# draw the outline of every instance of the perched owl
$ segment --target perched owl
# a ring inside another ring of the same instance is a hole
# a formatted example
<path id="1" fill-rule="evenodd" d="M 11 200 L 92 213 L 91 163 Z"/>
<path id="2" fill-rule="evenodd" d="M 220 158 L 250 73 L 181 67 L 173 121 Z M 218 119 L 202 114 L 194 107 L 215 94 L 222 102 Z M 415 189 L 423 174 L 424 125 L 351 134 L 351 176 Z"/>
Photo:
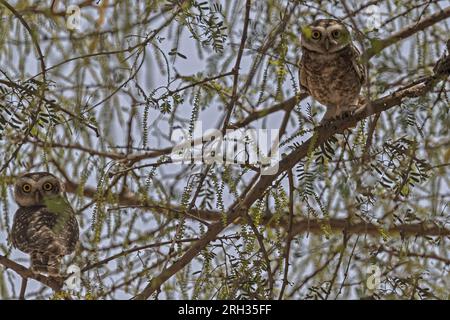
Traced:
<path id="1" fill-rule="evenodd" d="M 54 277 L 59 275 L 61 260 L 64 256 L 73 252 L 79 238 L 79 228 L 74 212 L 64 194 L 64 187 L 58 178 L 47 172 L 36 172 L 22 175 L 16 182 L 14 188 L 14 198 L 19 207 L 15 214 L 10 238 L 14 246 L 20 250 L 30 255 L 32 270 L 37 273 L 42 272 Z"/>
<path id="2" fill-rule="evenodd" d="M 302 28 L 301 33 L 301 41 L 302 55 L 299 65 L 299 74 L 301 89 L 307 92 L 316 100 L 328 108 L 322 122 L 326 122 L 352 113 L 357 108 L 357 104 L 360 91 L 365 79 L 365 70 L 363 66 L 360 62 L 360 54 L 356 47 L 352 44 L 350 34 L 344 24 L 336 20 L 330 19 L 322 19 L 316 21 L 308 26 Z"/>

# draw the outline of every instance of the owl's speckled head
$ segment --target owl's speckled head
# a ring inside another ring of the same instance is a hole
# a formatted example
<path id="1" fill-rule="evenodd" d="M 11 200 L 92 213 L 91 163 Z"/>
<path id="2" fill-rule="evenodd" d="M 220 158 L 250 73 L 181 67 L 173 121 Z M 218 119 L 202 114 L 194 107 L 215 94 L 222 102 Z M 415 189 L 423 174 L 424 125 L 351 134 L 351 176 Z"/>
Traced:
<path id="1" fill-rule="evenodd" d="M 60 195 L 64 192 L 64 186 L 57 177 L 47 172 L 33 172 L 21 175 L 17 180 L 14 187 L 14 197 L 17 204 L 22 207 L 41 206 L 45 206 L 44 198 Z"/>
<path id="2" fill-rule="evenodd" d="M 336 52 L 348 46 L 351 42 L 350 33 L 342 22 L 332 19 L 320 19 L 307 26 L 301 27 L 301 46 L 311 51 L 324 54 Z"/>

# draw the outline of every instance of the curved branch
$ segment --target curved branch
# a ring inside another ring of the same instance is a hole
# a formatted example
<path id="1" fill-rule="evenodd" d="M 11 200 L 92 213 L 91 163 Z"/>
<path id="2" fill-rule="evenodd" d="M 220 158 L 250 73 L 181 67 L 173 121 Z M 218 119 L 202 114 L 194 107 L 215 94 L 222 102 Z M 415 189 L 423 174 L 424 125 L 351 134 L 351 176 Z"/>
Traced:
<path id="1" fill-rule="evenodd" d="M 44 80 L 44 85 L 45 83 L 46 67 L 43 54 L 39 44 L 38 40 L 35 35 L 35 34 L 28 24 L 19 12 L 16 11 L 14 7 L 13 7 L 5 0 L 0 0 L 1 5 L 2 4 L 10 10 L 13 14 L 13 15 L 17 17 L 21 23 L 25 28 L 30 35 L 32 39 L 34 45 L 39 57 L 41 70 L 42 75 Z"/>
<path id="2" fill-rule="evenodd" d="M 138 294 L 134 299 L 148 299 L 161 285 L 189 263 L 214 239 L 228 226 L 245 213 L 251 207 L 253 203 L 259 199 L 264 192 L 280 174 L 290 169 L 307 155 L 309 149 L 313 149 L 323 143 L 332 136 L 356 125 L 359 121 L 376 113 L 382 112 L 401 104 L 404 99 L 414 97 L 422 96 L 429 92 L 440 80 L 444 75 L 439 73 L 432 76 L 426 77 L 412 83 L 402 88 L 391 94 L 376 100 L 353 117 L 334 121 L 331 125 L 317 128 L 313 137 L 308 140 L 298 148 L 280 161 L 277 173 L 273 175 L 260 176 L 258 181 L 245 197 L 242 201 L 238 202 L 229 210 L 226 223 L 221 221 L 211 224 L 205 235 L 198 241 L 177 261 L 168 268 L 162 271 L 157 277 L 153 278 L 140 294 Z M 445 60 L 450 59 L 448 55 Z"/>
<path id="3" fill-rule="evenodd" d="M 422 20 L 415 23 L 411 24 L 396 32 L 389 37 L 385 39 L 381 40 L 375 42 L 375 45 L 368 49 L 363 55 L 363 59 L 369 59 L 386 48 L 404 39 L 413 35 L 418 32 L 435 24 L 450 17 L 450 6 L 435 13 Z"/>
<path id="4" fill-rule="evenodd" d="M 13 261 L 2 255 L 0 255 L 0 263 L 7 269 L 13 270 L 24 279 L 33 279 L 47 286 L 52 289 L 56 292 L 60 291 L 61 285 L 56 281 L 48 277 L 44 276 L 40 274 L 33 273 L 32 271 L 25 267 Z"/>

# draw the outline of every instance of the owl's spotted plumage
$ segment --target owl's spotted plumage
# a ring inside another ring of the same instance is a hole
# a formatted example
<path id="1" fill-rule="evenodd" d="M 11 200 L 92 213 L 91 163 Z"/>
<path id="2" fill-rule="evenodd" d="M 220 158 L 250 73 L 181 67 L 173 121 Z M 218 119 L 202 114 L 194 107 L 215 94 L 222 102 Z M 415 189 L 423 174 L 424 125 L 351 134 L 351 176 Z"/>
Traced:
<path id="1" fill-rule="evenodd" d="M 79 237 L 78 223 L 73 210 L 64 195 L 64 189 L 62 183 L 54 176 L 46 172 L 23 174 L 17 181 L 14 188 L 14 196 L 19 207 L 14 217 L 14 222 L 10 238 L 14 246 L 24 252 L 30 254 L 32 270 L 36 272 L 44 272 L 50 275 L 58 275 L 62 258 L 74 251 Z"/>
<path id="2" fill-rule="evenodd" d="M 322 19 L 316 21 L 310 25 L 302 28 L 302 35 L 301 39 L 302 55 L 299 67 L 299 75 L 301 88 L 308 93 L 316 100 L 327 107 L 327 111 L 323 119 L 330 120 L 338 117 L 356 108 L 360 91 L 365 79 L 365 71 L 359 60 L 360 55 L 358 51 L 351 41 L 350 34 L 344 24 L 336 20 L 330 19 Z"/>

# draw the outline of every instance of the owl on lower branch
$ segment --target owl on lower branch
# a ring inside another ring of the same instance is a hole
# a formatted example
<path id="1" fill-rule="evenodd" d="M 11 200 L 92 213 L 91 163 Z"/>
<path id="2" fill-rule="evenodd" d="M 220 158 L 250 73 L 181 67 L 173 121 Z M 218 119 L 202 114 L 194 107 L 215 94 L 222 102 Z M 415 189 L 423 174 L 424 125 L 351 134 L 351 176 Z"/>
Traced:
<path id="1" fill-rule="evenodd" d="M 10 239 L 16 248 L 30 255 L 32 271 L 36 273 L 45 273 L 51 276 L 60 276 L 61 259 L 74 251 L 79 238 L 79 230 L 78 223 L 73 210 L 64 193 L 64 186 L 58 178 L 47 172 L 26 173 L 18 178 L 14 187 L 14 198 L 19 207 L 15 214 Z"/>
<path id="2" fill-rule="evenodd" d="M 331 19 L 321 19 L 307 26 L 301 28 L 301 46 L 302 54 L 299 65 L 299 76 L 301 89 L 306 92 L 321 104 L 326 106 L 327 110 L 323 118 L 322 123 L 351 114 L 357 109 L 359 94 L 365 79 L 365 68 L 360 62 L 360 53 L 351 40 L 350 34 L 344 24 L 337 20 Z"/>

